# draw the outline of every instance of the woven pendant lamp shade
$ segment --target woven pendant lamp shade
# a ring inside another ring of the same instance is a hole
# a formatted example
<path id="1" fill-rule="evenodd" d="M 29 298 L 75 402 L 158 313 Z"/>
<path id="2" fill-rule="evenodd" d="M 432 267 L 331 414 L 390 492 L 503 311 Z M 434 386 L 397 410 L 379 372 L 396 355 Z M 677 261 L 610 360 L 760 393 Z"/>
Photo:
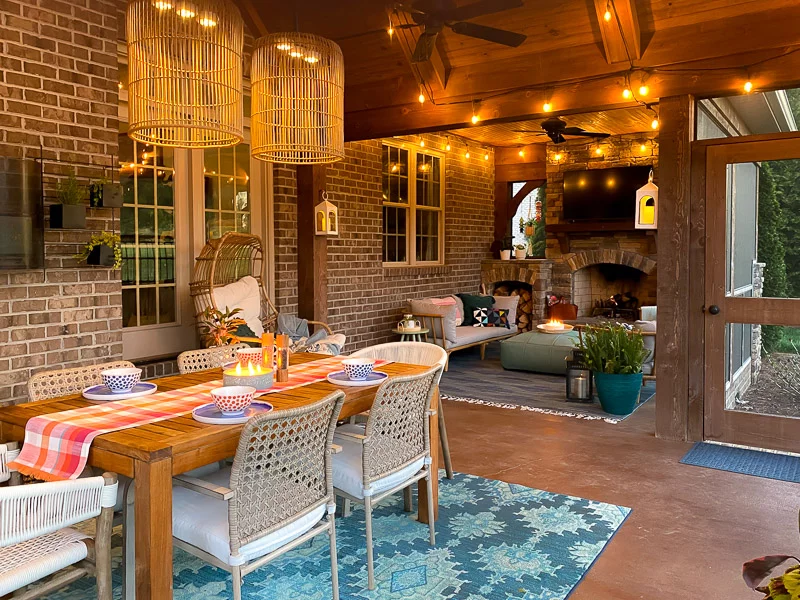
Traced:
<path id="1" fill-rule="evenodd" d="M 238 9 L 227 0 L 130 0 L 126 14 L 129 67 L 129 136 L 137 141 L 156 145 L 189 148 L 227 147 L 243 141 L 243 22 Z"/>
<path id="2" fill-rule="evenodd" d="M 252 110 L 251 114 L 252 156 L 265 161 L 292 164 L 312 164 L 331 163 L 344 158 L 344 70 L 342 51 L 337 44 L 320 36 L 304 33 L 291 32 L 273 34 L 259 38 L 252 59 Z"/>

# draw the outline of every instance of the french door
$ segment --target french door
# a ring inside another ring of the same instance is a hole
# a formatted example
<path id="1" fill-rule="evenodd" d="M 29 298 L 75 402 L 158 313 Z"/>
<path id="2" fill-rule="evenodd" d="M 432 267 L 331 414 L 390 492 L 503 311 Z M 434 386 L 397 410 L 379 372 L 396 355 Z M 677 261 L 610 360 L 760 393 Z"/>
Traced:
<path id="1" fill-rule="evenodd" d="M 750 136 L 705 143 L 705 186 L 706 206 L 704 434 L 705 439 L 765 448 L 800 452 L 800 211 L 800 136 Z"/>

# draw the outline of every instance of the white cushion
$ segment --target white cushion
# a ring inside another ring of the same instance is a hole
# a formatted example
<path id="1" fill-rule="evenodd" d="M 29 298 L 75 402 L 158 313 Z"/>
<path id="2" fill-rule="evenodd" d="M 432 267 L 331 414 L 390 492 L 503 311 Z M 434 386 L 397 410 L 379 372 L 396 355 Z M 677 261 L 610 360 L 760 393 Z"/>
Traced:
<path id="1" fill-rule="evenodd" d="M 261 294 L 258 282 L 253 276 L 246 276 L 238 281 L 213 290 L 214 301 L 218 309 L 222 310 L 238 308 L 242 311 L 236 315 L 244 319 L 248 327 L 254 332 L 256 337 L 261 337 L 264 332 L 263 325 L 260 319 L 261 307 Z"/>
<path id="2" fill-rule="evenodd" d="M 360 440 L 342 436 L 334 435 L 334 444 L 342 446 L 342 451 L 333 456 L 333 486 L 355 498 L 364 499 L 363 475 L 362 444 Z M 424 467 L 424 458 L 420 458 L 402 469 L 388 476 L 373 482 L 371 486 L 371 495 L 376 495 L 409 479 Z M 364 435 L 365 429 L 364 424 L 349 424 L 338 427 L 336 431 L 344 431 Z"/>
<path id="3" fill-rule="evenodd" d="M 512 325 L 510 329 L 503 327 L 484 327 L 462 326 L 456 328 L 456 343 L 447 342 L 446 348 L 453 348 L 477 342 L 484 341 L 503 336 L 515 333 L 517 332 L 517 325 Z"/>
<path id="4" fill-rule="evenodd" d="M 173 486 L 173 536 L 185 542 L 201 549 L 229 565 L 238 566 L 267 554 L 291 542 L 311 529 L 322 519 L 326 512 L 326 505 L 319 507 L 288 525 L 270 534 L 241 547 L 237 557 L 231 557 L 228 516 L 228 502 L 216 499 L 185 488 Z M 225 487 L 229 487 L 230 477 L 230 468 L 224 468 L 201 479 Z"/>

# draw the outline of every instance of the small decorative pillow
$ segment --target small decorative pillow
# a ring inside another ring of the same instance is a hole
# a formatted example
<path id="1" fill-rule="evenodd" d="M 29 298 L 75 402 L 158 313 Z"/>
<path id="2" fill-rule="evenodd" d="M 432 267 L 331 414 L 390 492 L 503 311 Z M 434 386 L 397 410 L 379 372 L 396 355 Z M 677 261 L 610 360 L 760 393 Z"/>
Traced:
<path id="1" fill-rule="evenodd" d="M 473 314 L 474 320 L 473 327 L 487 327 L 491 326 L 488 319 L 488 314 L 491 309 L 485 308 L 478 308 L 473 310 Z"/>
<path id="2" fill-rule="evenodd" d="M 488 321 L 488 326 L 503 327 L 510 329 L 509 314 L 509 309 L 492 308 L 487 315 Z"/>

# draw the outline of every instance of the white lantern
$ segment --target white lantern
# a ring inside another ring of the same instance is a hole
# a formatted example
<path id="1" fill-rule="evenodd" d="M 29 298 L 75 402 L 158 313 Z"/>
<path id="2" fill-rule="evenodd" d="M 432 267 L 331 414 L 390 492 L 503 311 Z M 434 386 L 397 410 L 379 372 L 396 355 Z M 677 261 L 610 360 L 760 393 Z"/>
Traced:
<path id="1" fill-rule="evenodd" d="M 322 195 L 323 201 L 318 204 L 315 208 L 315 235 L 338 235 L 338 210 L 336 206 L 329 201 L 327 192 L 323 191 Z"/>
<path id="2" fill-rule="evenodd" d="M 648 179 L 648 183 L 637 190 L 636 197 L 635 225 L 636 229 L 657 229 L 658 188 L 653 182 L 653 172 L 651 168 Z"/>

